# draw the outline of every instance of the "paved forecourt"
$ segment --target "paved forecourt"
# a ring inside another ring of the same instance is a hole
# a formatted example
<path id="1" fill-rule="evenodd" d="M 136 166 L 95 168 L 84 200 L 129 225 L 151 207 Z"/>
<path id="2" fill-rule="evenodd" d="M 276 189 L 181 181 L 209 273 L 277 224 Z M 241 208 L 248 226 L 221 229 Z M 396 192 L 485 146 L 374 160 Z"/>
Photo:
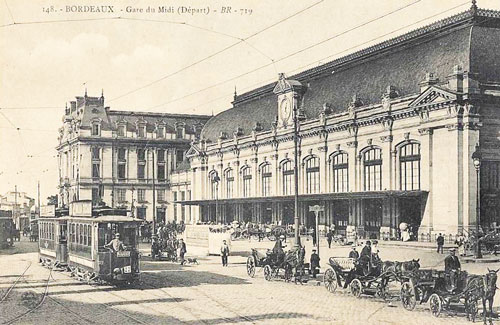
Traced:
<path id="1" fill-rule="evenodd" d="M 37 305 L 42 297 L 49 278 L 48 297 L 40 307 L 17 321 L 17 323 L 84 324 L 94 323 L 153 324 L 344 324 L 468 324 L 463 314 L 451 314 L 437 318 L 431 317 L 426 305 L 417 307 L 416 311 L 410 312 L 403 309 L 398 301 L 386 302 L 373 297 L 354 298 L 342 290 L 334 294 L 329 293 L 323 286 L 297 285 L 278 280 L 266 282 L 260 269 L 253 280 L 247 276 L 245 266 L 245 252 L 238 253 L 239 246 L 255 246 L 259 243 L 235 243 L 232 250 L 240 256 L 230 256 L 229 267 L 222 268 L 219 256 L 199 257 L 199 264 L 182 266 L 168 262 L 151 261 L 146 255 L 142 262 L 142 281 L 140 285 L 129 288 L 116 288 L 109 286 L 95 286 L 79 282 L 69 277 L 67 273 L 53 272 L 49 279 L 50 271 L 38 265 L 36 252 L 0 256 L 2 263 L 0 270 L 0 289 L 3 295 L 13 282 L 26 268 L 29 262 L 33 263 L 18 284 L 0 305 L 0 322 L 6 322 Z M 432 257 L 433 252 L 388 248 L 380 254 L 404 260 L 415 252 L 425 263 L 439 260 L 444 256 Z M 345 254 L 348 249 L 336 247 L 322 254 Z M 188 255 L 194 256 L 197 249 L 188 247 Z M 267 242 L 260 245 L 271 247 L 273 243 Z"/>

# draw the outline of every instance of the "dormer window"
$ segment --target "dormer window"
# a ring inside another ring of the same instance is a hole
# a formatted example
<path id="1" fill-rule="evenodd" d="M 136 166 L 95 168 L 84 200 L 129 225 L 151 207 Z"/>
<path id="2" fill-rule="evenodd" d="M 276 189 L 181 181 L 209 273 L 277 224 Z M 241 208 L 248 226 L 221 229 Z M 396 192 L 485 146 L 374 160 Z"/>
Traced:
<path id="1" fill-rule="evenodd" d="M 126 125 L 119 125 L 117 131 L 117 135 L 120 136 L 125 136 L 126 132 Z"/>
<path id="2" fill-rule="evenodd" d="M 100 130 L 101 132 L 100 123 L 98 122 L 93 122 L 92 125 L 92 136 L 100 136 Z"/>
<path id="3" fill-rule="evenodd" d="M 157 131 L 157 138 L 164 138 L 165 136 L 165 130 L 164 126 L 158 126 Z"/>
<path id="4" fill-rule="evenodd" d="M 146 136 L 146 126 L 144 125 L 139 125 L 137 131 L 137 136 L 140 138 L 145 138 Z"/>

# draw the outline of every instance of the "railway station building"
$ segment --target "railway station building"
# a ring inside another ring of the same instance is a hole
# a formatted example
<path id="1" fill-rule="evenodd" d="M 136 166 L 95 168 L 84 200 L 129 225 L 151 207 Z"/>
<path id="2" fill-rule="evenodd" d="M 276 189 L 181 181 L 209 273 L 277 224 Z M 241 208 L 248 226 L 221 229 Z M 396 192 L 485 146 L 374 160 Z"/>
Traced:
<path id="1" fill-rule="evenodd" d="M 294 116 L 298 119 L 299 213 L 301 224 L 311 227 L 315 221 L 309 207 L 313 205 L 325 206 L 319 221 L 321 226 L 335 225 L 340 232 L 352 227 L 363 237 L 395 236 L 400 223 L 405 222 L 413 226 L 420 236 L 442 233 L 456 235 L 475 227 L 478 221 L 477 198 L 479 193 L 481 226 L 487 228 L 500 223 L 500 44 L 500 12 L 473 7 L 469 10 L 292 76 L 280 74 L 275 82 L 234 97 L 232 107 L 211 118 L 203 127 L 199 139 L 193 142 L 187 153 L 188 163 L 171 174 L 171 217 L 189 214 L 191 223 L 204 222 L 228 223 L 234 220 L 259 223 L 294 224 Z M 481 153 L 480 179 L 471 156 L 477 148 Z"/>
<path id="2" fill-rule="evenodd" d="M 136 217 L 152 221 L 155 214 L 158 222 L 163 222 L 168 218 L 167 211 L 171 171 L 179 167 L 184 160 L 185 153 L 190 147 L 190 143 L 199 137 L 202 127 L 211 116 L 155 113 L 140 111 L 117 111 L 104 106 L 104 97 L 89 97 L 86 91 L 84 96 L 79 96 L 66 107 L 62 126 L 59 130 L 58 161 L 59 173 L 59 207 L 68 207 L 70 202 L 80 200 L 92 200 L 94 205 L 104 204 L 111 207 L 126 207 Z"/>

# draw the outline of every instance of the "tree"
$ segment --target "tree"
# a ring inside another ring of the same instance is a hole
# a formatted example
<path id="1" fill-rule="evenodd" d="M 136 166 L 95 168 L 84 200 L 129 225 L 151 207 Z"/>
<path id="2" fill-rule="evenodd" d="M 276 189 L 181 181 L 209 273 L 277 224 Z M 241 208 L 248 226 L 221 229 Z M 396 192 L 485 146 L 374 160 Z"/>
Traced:
<path id="1" fill-rule="evenodd" d="M 58 203 L 58 196 L 56 195 L 52 195 L 48 197 L 47 198 L 47 204 L 50 205 L 56 205 L 57 207 Z"/>

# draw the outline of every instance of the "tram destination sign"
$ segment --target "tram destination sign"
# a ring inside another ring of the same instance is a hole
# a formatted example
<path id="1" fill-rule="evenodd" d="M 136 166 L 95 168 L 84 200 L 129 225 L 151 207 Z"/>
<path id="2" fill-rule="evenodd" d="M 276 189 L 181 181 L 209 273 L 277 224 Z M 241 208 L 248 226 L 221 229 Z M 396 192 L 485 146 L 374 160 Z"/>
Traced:
<path id="1" fill-rule="evenodd" d="M 55 217 L 55 205 L 42 205 L 40 208 L 40 217 L 43 218 L 51 217 Z"/>

